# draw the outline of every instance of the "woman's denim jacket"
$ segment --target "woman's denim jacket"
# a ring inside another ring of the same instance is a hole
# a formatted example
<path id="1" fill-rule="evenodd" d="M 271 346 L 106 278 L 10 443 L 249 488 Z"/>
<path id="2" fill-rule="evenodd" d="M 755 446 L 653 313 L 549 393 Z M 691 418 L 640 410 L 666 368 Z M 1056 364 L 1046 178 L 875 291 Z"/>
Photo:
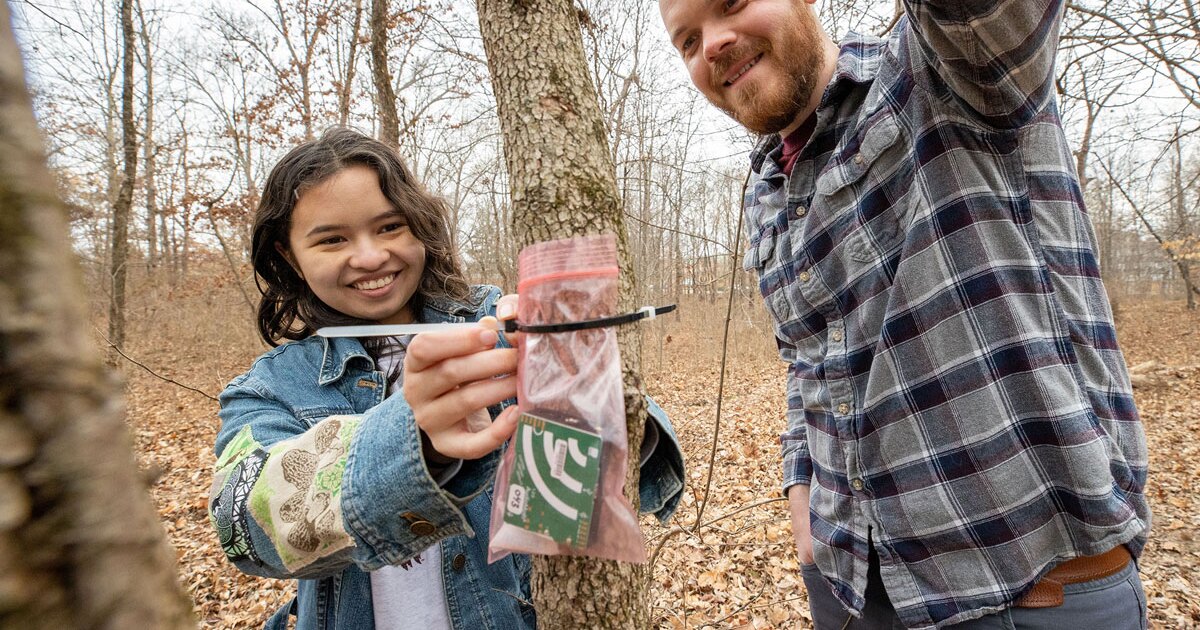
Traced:
<path id="1" fill-rule="evenodd" d="M 535 626 L 530 602 L 528 556 L 513 554 L 489 566 L 486 560 L 493 478 L 499 459 L 499 450 L 480 460 L 464 461 L 460 471 L 442 485 L 434 481 L 424 462 L 420 437 L 409 407 L 400 392 L 386 397 L 386 382 L 357 339 L 312 337 L 267 351 L 246 373 L 234 379 L 220 396 L 222 426 L 216 440 L 217 470 L 210 498 L 210 513 L 226 555 L 242 571 L 259 576 L 299 579 L 297 597 L 268 621 L 266 628 L 285 628 L 289 614 L 297 614 L 297 629 L 369 629 L 374 627 L 369 571 L 408 560 L 437 541 L 442 542 L 442 574 L 450 618 L 455 628 L 511 630 Z M 666 521 L 677 505 L 683 486 L 683 459 L 673 430 L 663 411 L 650 400 L 651 416 L 642 455 L 641 508 Z M 472 305 L 429 300 L 421 311 L 421 322 L 472 322 L 493 312 L 499 289 L 473 286 Z"/>

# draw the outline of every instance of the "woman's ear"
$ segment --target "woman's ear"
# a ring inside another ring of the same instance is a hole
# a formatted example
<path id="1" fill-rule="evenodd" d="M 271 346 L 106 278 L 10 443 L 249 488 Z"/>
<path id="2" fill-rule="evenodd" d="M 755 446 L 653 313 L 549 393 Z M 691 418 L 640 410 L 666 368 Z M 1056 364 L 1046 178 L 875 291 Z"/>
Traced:
<path id="1" fill-rule="evenodd" d="M 303 274 L 300 268 L 296 262 L 292 254 L 288 248 L 280 242 L 276 241 L 274 244 L 276 250 L 293 269 L 300 278 L 301 280 L 305 280 Z"/>

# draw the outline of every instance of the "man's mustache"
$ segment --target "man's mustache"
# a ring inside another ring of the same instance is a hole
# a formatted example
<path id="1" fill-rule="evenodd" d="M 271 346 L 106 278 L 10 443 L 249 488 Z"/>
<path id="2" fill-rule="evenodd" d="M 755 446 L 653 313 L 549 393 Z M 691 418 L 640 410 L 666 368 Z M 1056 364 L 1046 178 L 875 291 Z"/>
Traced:
<path id="1" fill-rule="evenodd" d="M 725 77 L 728 71 L 736 64 L 743 63 L 748 59 L 768 51 L 770 47 L 766 41 L 752 41 L 740 44 L 721 53 L 713 62 L 713 71 L 711 75 L 711 81 L 713 89 L 719 89 L 725 87 Z"/>

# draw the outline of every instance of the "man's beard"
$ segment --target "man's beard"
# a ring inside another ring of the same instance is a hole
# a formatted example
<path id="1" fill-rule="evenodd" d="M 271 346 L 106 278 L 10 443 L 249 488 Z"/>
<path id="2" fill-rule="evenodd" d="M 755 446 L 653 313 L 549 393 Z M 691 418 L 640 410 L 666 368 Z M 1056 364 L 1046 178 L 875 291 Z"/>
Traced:
<path id="1" fill-rule="evenodd" d="M 725 87 L 721 79 L 732 65 L 754 54 L 762 53 L 763 58 L 759 63 L 768 59 L 780 70 L 778 82 L 764 83 L 760 77 L 757 82 L 742 86 L 738 95 L 730 95 L 728 101 L 717 106 L 750 131 L 762 135 L 777 133 L 792 124 L 809 103 L 824 61 L 824 51 L 815 17 L 806 8 L 798 8 L 795 23 L 780 28 L 781 40 L 778 44 L 769 40 L 757 39 L 722 56 L 714 65 L 713 80 L 718 93 L 722 93 Z"/>

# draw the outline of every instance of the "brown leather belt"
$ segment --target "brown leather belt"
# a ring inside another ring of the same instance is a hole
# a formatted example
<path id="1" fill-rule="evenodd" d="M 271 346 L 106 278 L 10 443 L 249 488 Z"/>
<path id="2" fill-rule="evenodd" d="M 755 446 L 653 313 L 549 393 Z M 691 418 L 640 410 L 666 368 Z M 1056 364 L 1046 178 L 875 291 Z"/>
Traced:
<path id="1" fill-rule="evenodd" d="M 1113 575 L 1125 568 L 1132 559 L 1130 553 L 1124 545 L 1119 545 L 1104 553 L 1093 556 L 1079 557 L 1060 563 L 1035 584 L 1031 590 L 1013 604 L 1017 607 L 1034 608 L 1058 607 L 1064 603 L 1064 584 L 1072 584 L 1096 580 Z"/>

